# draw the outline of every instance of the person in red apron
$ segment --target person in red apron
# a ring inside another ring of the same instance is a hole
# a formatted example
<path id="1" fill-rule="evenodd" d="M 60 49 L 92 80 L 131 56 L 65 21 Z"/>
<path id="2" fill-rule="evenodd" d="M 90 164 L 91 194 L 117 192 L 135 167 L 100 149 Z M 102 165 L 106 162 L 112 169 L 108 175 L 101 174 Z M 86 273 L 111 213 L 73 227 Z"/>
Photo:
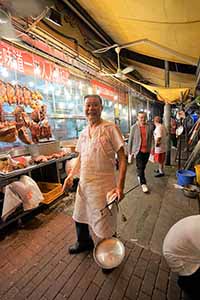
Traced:
<path id="1" fill-rule="evenodd" d="M 101 209 L 105 207 L 106 203 L 106 196 L 108 192 L 116 193 L 119 202 L 123 197 L 123 193 L 126 170 L 126 159 L 124 151 L 124 144 L 122 136 L 118 128 L 114 123 L 106 121 L 101 118 L 101 114 L 103 107 L 100 95 L 89 95 L 85 97 L 85 113 L 88 120 L 88 125 L 81 134 L 77 143 L 76 150 L 79 154 L 77 161 L 70 173 L 64 181 L 63 190 L 68 187 L 72 186 L 73 181 L 73 177 L 78 171 L 80 174 L 80 180 L 77 190 L 73 218 L 75 222 L 77 235 L 77 242 L 73 245 L 69 247 L 69 254 L 76 254 L 85 251 L 90 250 L 94 247 L 94 243 L 89 232 L 89 227 L 91 228 L 96 237 L 102 239 L 112 237 L 116 232 L 117 212 L 116 205 L 113 205 L 111 211 L 108 209 L 101 214 Z M 117 180 L 115 176 L 115 156 L 116 152 L 119 162 L 119 170 Z"/>

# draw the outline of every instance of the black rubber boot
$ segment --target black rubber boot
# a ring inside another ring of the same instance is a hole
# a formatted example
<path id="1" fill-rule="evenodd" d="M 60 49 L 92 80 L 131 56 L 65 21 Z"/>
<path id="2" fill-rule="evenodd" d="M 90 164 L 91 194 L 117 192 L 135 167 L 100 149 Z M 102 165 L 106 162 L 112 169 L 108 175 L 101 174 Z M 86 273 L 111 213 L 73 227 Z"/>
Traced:
<path id="1" fill-rule="evenodd" d="M 70 246 L 68 249 L 69 253 L 72 254 L 76 254 L 87 251 L 93 250 L 94 246 L 93 242 L 92 242 L 85 244 L 81 244 L 78 242 L 74 243 L 76 244 Z"/>

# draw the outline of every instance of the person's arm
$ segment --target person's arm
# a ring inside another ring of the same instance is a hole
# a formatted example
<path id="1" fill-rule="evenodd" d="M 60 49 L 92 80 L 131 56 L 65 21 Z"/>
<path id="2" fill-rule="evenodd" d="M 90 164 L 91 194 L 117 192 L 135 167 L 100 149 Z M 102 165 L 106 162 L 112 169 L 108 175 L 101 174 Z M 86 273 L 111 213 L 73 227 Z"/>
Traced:
<path id="1" fill-rule="evenodd" d="M 73 167 L 70 171 L 68 175 L 64 181 L 63 188 L 62 186 L 62 191 L 64 192 L 66 188 L 71 188 L 73 184 L 73 178 L 75 174 L 79 172 L 80 168 L 80 154 L 79 154 L 75 163 Z"/>
<path id="2" fill-rule="evenodd" d="M 132 148 L 134 133 L 134 129 L 135 128 L 131 127 L 129 138 L 128 143 L 128 154 L 132 154 L 131 151 L 132 153 Z"/>
<path id="3" fill-rule="evenodd" d="M 118 201 L 122 200 L 124 196 L 123 192 L 124 188 L 126 173 L 127 165 L 126 158 L 125 154 L 124 149 L 122 146 L 117 153 L 117 155 L 119 162 L 119 172 L 118 176 L 117 187 L 116 187 L 114 192 L 116 192 L 117 193 Z"/>
<path id="4" fill-rule="evenodd" d="M 157 129 L 155 141 L 155 146 L 158 147 L 160 146 L 162 137 L 162 128 L 160 125 Z"/>
<path id="5" fill-rule="evenodd" d="M 159 147 L 161 143 L 161 137 L 158 137 L 156 140 L 156 147 Z"/>

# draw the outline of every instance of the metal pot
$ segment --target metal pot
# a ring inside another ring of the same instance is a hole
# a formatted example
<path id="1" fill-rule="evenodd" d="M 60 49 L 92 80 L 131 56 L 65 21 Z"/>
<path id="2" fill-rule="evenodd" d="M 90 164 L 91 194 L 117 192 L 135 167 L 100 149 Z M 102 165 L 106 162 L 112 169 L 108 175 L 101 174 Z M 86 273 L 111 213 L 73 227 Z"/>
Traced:
<path id="1" fill-rule="evenodd" d="M 187 185 L 189 186 L 185 186 L 183 189 L 183 192 L 186 197 L 192 198 L 196 198 L 200 192 L 200 190 L 197 186 L 193 185 Z"/>
<path id="2" fill-rule="evenodd" d="M 120 265 L 125 255 L 125 247 L 123 243 L 118 239 L 114 237 L 111 238 L 105 239 L 104 239 L 99 242 L 98 242 L 93 251 L 93 253 L 94 259 L 99 266 L 104 269 L 111 269 L 116 267 Z M 115 203 L 118 207 L 118 203 L 116 199 L 115 199 L 109 203 L 104 207 L 100 210 L 101 213 L 111 205 Z M 130 192 L 140 186 L 139 185 L 138 183 L 123 194 L 126 195 Z M 123 218 L 123 222 L 127 220 L 124 214 L 122 216 Z"/>
<path id="3" fill-rule="evenodd" d="M 192 198 L 196 198 L 198 194 L 196 191 L 192 191 L 183 189 L 183 192 L 186 197 Z"/>
<path id="4" fill-rule="evenodd" d="M 120 265 L 124 258 L 125 254 L 125 248 L 124 244 L 118 239 L 113 237 L 112 238 L 104 239 L 99 242 L 95 247 L 93 251 L 93 253 L 94 259 L 99 266 L 104 269 L 111 269 L 116 267 Z"/>

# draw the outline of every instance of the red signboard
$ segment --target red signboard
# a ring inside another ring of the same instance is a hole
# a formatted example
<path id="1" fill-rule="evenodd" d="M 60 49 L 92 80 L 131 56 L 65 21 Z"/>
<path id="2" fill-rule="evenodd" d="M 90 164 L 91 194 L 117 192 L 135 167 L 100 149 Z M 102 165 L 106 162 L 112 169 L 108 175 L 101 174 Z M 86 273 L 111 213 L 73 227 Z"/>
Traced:
<path id="1" fill-rule="evenodd" d="M 96 93 L 97 93 L 101 96 L 105 98 L 107 98 L 111 100 L 112 101 L 118 100 L 117 99 L 117 91 L 113 88 L 102 83 L 95 80 L 91 80 L 91 85 L 96 89 Z"/>
<path id="2" fill-rule="evenodd" d="M 95 80 L 91 80 L 91 84 L 96 90 L 96 91 L 101 97 L 106 98 L 114 102 L 118 102 L 123 104 L 127 104 L 128 102 L 127 94 L 126 93 L 121 91 L 120 94 L 117 89 L 114 88 L 104 84 L 100 82 Z"/>
<path id="3" fill-rule="evenodd" d="M 15 70 L 22 73 L 27 75 L 31 75 L 45 80 L 56 82 L 63 84 L 65 84 L 69 77 L 69 72 L 64 68 L 39 56 L 29 52 L 25 50 L 19 49 L 0 40 L 0 65 L 12 70 Z"/>

